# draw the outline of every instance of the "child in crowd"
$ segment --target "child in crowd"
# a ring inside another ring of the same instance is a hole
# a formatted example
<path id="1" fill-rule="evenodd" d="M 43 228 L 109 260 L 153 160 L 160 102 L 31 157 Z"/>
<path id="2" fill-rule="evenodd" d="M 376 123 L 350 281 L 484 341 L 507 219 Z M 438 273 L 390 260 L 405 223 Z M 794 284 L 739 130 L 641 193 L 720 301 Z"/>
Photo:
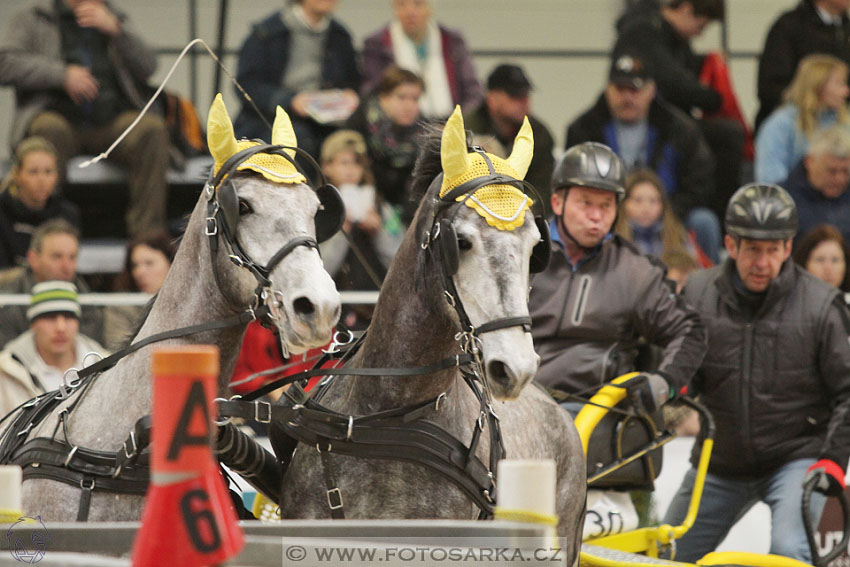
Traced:
<path id="1" fill-rule="evenodd" d="M 755 152 L 755 181 L 765 183 L 783 183 L 791 171 L 806 154 L 811 137 L 816 130 L 836 124 L 850 125 L 846 104 L 850 89 L 848 85 L 848 66 L 844 61 L 831 55 L 818 54 L 805 57 L 799 65 L 793 79 L 784 96 L 785 104 L 771 113 L 761 126 L 756 139 Z"/>
<path id="2" fill-rule="evenodd" d="M 686 231 L 671 209 L 662 180 L 649 169 L 640 169 L 632 172 L 626 179 L 626 194 L 615 229 L 616 233 L 633 243 L 642 253 L 660 258 L 665 254 L 678 250 L 699 258 L 702 266 L 710 266 L 711 262 L 699 249 L 693 236 Z"/>
<path id="3" fill-rule="evenodd" d="M 420 139 L 424 130 L 420 117 L 419 101 L 424 91 L 424 84 L 421 78 L 413 72 L 392 65 L 385 70 L 373 94 L 366 98 L 346 123 L 346 127 L 359 132 L 367 142 L 367 150 L 377 192 L 384 200 L 393 205 L 401 212 L 404 222 L 409 223 L 418 203 L 412 202 L 410 194 L 411 174 L 420 149 Z"/>
<path id="4" fill-rule="evenodd" d="M 13 153 L 13 169 L 0 185 L 0 268 L 26 264 L 26 255 L 33 232 L 44 221 L 55 218 L 65 219 L 79 230 L 80 226 L 80 213 L 78 207 L 56 194 L 60 178 L 56 148 L 44 138 L 33 136 L 20 142 Z"/>

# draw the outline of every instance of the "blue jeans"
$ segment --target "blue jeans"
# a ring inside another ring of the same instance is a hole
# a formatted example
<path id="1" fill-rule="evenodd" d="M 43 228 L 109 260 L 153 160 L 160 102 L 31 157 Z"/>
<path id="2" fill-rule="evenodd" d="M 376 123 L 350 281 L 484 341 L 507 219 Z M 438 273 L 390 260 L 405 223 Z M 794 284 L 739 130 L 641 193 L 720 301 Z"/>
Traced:
<path id="1" fill-rule="evenodd" d="M 699 509 L 694 525 L 677 543 L 676 561 L 695 562 L 706 554 L 715 550 L 738 520 L 758 501 L 764 501 L 771 509 L 771 538 L 770 553 L 789 557 L 811 564 L 811 555 L 805 533 L 801 511 L 802 485 L 807 470 L 816 459 L 798 459 L 785 464 L 770 475 L 754 480 L 741 480 L 726 478 L 709 473 L 706 478 Z M 692 467 L 687 472 L 681 486 L 670 504 L 663 522 L 675 526 L 681 524 L 686 515 L 697 471 Z M 821 494 L 814 492 L 811 499 L 812 509 L 817 511 L 814 519 L 817 524 L 827 498 Z"/>
<path id="2" fill-rule="evenodd" d="M 714 212 L 707 208 L 703 207 L 696 207 L 689 212 L 684 222 L 689 230 L 693 230 L 698 244 L 704 253 L 717 265 L 720 261 L 720 249 L 722 236 L 720 222 Z"/>

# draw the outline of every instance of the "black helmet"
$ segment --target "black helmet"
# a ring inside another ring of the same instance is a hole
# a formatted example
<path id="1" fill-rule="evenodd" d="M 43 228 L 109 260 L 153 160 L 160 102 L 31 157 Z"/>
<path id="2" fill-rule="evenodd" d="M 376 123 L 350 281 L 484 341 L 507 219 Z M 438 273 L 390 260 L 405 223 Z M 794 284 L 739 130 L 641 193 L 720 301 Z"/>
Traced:
<path id="1" fill-rule="evenodd" d="M 552 192 L 573 186 L 587 187 L 615 192 L 618 204 L 625 196 L 625 169 L 619 157 L 606 145 L 594 142 L 586 142 L 572 147 L 564 154 L 554 170 L 552 181 Z"/>
<path id="2" fill-rule="evenodd" d="M 727 233 L 734 236 L 758 240 L 785 240 L 794 236 L 798 227 L 798 215 L 795 203 L 786 190 L 777 185 L 752 183 L 743 186 L 734 193 L 727 206 L 725 221 Z"/>

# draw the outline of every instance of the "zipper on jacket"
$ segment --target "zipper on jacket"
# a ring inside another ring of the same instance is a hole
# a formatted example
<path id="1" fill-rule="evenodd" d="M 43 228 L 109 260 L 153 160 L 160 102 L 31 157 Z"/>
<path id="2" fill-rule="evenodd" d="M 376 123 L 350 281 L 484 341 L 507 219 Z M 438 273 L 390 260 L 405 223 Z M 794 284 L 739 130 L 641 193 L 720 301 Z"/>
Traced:
<path id="1" fill-rule="evenodd" d="M 744 437 L 744 447 L 752 447 L 752 433 L 750 419 L 750 389 L 752 377 L 752 358 L 754 327 L 753 323 L 747 323 L 744 328 L 744 347 L 743 351 L 741 391 L 740 393 L 742 402 L 742 433 Z M 749 456 L 746 457 L 747 461 L 752 462 L 751 456 L 753 452 L 749 452 Z"/>
<path id="2" fill-rule="evenodd" d="M 572 324 L 577 326 L 581 324 L 585 308 L 589 294 L 589 291 L 592 281 L 591 275 L 583 275 L 580 280 L 580 287 L 577 301 L 573 311 L 572 319 L 571 320 Z"/>

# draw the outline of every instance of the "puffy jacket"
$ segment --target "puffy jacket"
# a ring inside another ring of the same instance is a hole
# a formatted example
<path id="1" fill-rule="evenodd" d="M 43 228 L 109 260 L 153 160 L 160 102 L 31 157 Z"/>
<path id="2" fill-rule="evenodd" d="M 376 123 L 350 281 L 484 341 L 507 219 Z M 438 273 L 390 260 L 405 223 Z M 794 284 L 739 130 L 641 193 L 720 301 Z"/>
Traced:
<path id="1" fill-rule="evenodd" d="M 755 123 L 757 129 L 771 112 L 781 104 L 783 91 L 788 87 L 795 73 L 800 60 L 809 54 L 820 53 L 831 54 L 841 59 L 850 65 L 850 19 L 846 14 L 841 16 L 841 26 L 836 28 L 823 22 L 817 12 L 812 0 L 801 0 L 795 8 L 782 14 L 773 24 L 769 30 L 759 61 L 757 90 L 760 106 Z"/>
<path id="2" fill-rule="evenodd" d="M 685 305 L 665 278 L 666 269 L 640 253 L 630 244 L 614 235 L 575 268 L 570 265 L 553 222 L 553 254 L 547 269 L 533 277 L 529 304 L 535 348 L 541 359 L 537 380 L 545 387 L 577 392 L 598 386 L 621 374 L 634 370 L 638 341 L 642 337 L 651 344 L 663 347 L 662 361 L 658 369 L 677 390 L 686 384 L 702 361 L 706 349 L 704 329 L 696 312 Z"/>
<path id="3" fill-rule="evenodd" d="M 683 220 L 694 207 L 709 207 L 710 196 L 714 193 L 713 175 L 715 166 L 714 157 L 696 123 L 669 104 L 657 99 L 651 103 L 648 118 L 648 136 L 645 165 L 653 169 L 663 180 L 675 213 Z M 577 118 L 568 126 L 566 134 L 566 148 L 588 141 L 604 143 L 618 153 L 618 146 L 613 118 L 603 93 L 594 106 Z"/>
<path id="4" fill-rule="evenodd" d="M 27 127 L 33 118 L 53 101 L 54 93 L 62 89 L 65 73 L 65 65 L 61 51 L 61 40 L 57 13 L 54 0 L 35 0 L 11 17 L 0 43 L 0 84 L 14 87 L 16 92 L 16 111 L 10 139 L 14 145 L 23 138 Z M 156 53 L 135 33 L 129 28 L 123 16 L 110 7 L 121 21 L 121 32 L 111 40 L 109 53 L 120 88 L 135 107 L 141 108 L 147 98 L 144 94 L 146 82 L 156 69 L 157 61 Z"/>
<path id="5" fill-rule="evenodd" d="M 746 478 L 761 476 L 792 460 L 802 458 L 828 458 L 845 468 L 850 452 L 850 318 L 839 291 L 804 271 L 792 261 L 786 261 L 778 277 L 770 284 L 762 304 L 752 319 L 746 317 L 733 283 L 735 263 L 728 259 L 725 264 L 691 275 L 683 293 L 700 314 L 708 334 L 708 353 L 693 382 L 694 388 L 713 415 L 717 430 L 709 471 L 716 474 Z M 691 460 L 696 463 L 701 445 L 697 442 Z"/>

